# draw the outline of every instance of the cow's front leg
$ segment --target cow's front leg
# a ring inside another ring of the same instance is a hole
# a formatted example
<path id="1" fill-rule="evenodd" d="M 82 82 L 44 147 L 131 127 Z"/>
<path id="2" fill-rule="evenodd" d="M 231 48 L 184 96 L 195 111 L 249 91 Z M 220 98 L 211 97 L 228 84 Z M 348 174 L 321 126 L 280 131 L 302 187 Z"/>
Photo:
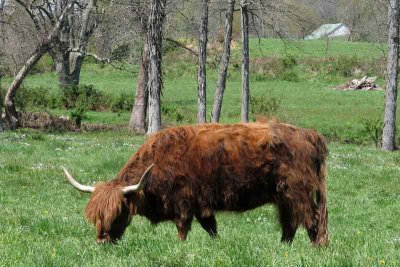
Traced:
<path id="1" fill-rule="evenodd" d="M 187 236 L 188 233 L 191 228 L 191 224 L 193 219 L 193 216 L 188 217 L 190 218 L 181 218 L 176 220 L 176 226 L 178 231 L 178 235 L 179 239 L 183 241 L 186 240 Z"/>

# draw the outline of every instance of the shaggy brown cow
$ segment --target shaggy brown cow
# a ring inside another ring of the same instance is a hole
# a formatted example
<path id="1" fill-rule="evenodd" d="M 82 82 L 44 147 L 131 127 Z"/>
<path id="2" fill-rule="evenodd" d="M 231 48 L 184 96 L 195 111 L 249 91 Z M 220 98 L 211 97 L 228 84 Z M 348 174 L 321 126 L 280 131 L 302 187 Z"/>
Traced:
<path id="1" fill-rule="evenodd" d="M 255 208 L 267 203 L 276 204 L 282 228 L 282 242 L 292 242 L 299 224 L 305 227 L 312 242 L 317 245 L 324 245 L 328 244 L 325 173 L 326 145 L 323 137 L 315 131 L 300 128 L 277 122 L 226 125 L 210 124 L 169 128 L 152 135 L 147 141 L 130 159 L 112 181 L 92 187 L 81 185 L 64 169 L 65 175 L 74 187 L 82 191 L 93 193 L 86 209 L 86 218 L 96 226 L 98 242 L 116 241 L 120 238 L 129 224 L 133 215 L 138 214 L 146 217 L 153 223 L 169 220 L 176 222 L 179 239 L 185 240 L 194 216 L 202 226 L 213 237 L 217 235 L 217 228 L 215 216 L 216 211 L 243 211 Z"/>

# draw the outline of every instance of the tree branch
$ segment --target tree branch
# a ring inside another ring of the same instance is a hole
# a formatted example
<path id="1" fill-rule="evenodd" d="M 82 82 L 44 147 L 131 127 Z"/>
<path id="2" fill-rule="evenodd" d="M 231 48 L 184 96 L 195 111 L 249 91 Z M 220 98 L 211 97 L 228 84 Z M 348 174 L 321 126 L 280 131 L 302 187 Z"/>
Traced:
<path id="1" fill-rule="evenodd" d="M 184 44 L 170 38 L 164 38 L 165 40 L 174 44 L 185 49 L 197 57 L 198 57 L 198 53 L 197 53 L 193 50 L 185 46 Z"/>

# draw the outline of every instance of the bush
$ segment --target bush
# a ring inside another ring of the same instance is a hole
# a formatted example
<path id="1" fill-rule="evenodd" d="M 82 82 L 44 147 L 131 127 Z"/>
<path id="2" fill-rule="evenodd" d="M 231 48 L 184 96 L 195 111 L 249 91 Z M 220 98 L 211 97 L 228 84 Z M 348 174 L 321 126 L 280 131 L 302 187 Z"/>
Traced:
<path id="1" fill-rule="evenodd" d="M 61 101 L 62 105 L 66 108 L 76 108 L 84 110 L 100 111 L 109 108 L 110 104 L 110 97 L 95 89 L 93 85 L 80 85 L 78 86 L 72 86 L 64 88 L 62 92 Z"/>
<path id="2" fill-rule="evenodd" d="M 83 119 L 87 118 L 85 111 L 85 110 L 80 107 L 78 107 L 70 112 L 70 117 L 79 128 L 81 127 L 82 121 Z"/>
<path id="3" fill-rule="evenodd" d="M 336 74 L 340 75 L 344 77 L 350 77 L 352 76 L 355 69 L 359 68 L 363 68 L 362 64 L 359 58 L 355 56 L 350 57 L 346 56 L 339 56 L 332 66 L 331 74 Z"/>
<path id="4" fill-rule="evenodd" d="M 173 104 L 163 104 L 161 108 L 162 115 L 166 117 L 167 120 L 171 122 L 175 122 L 179 123 L 183 122 L 185 118 L 181 111 L 179 107 Z"/>
<path id="5" fill-rule="evenodd" d="M 56 96 L 49 92 L 51 89 L 44 87 L 33 87 L 21 86 L 17 92 L 15 100 L 17 108 L 24 111 L 29 108 L 55 108 L 59 106 L 59 102 Z"/>
<path id="6" fill-rule="evenodd" d="M 130 48 L 129 44 L 122 44 L 117 47 L 112 51 L 110 59 L 113 61 L 119 61 L 119 62 L 127 60 L 130 56 L 131 52 L 131 48 Z"/>
<path id="7" fill-rule="evenodd" d="M 288 56 L 281 58 L 281 63 L 284 69 L 290 69 L 294 67 L 299 64 L 298 63 L 297 58 L 293 55 L 288 55 Z"/>
<path id="8" fill-rule="evenodd" d="M 292 69 L 290 69 L 285 71 L 280 74 L 280 78 L 283 80 L 291 82 L 299 82 L 300 80 L 300 78 L 296 71 Z"/>
<path id="9" fill-rule="evenodd" d="M 298 61 L 296 57 L 292 56 L 288 56 L 281 58 L 264 58 L 256 59 L 255 61 L 251 61 L 250 65 L 251 73 L 257 73 L 254 75 L 252 75 L 252 79 L 254 79 L 257 81 L 262 81 L 268 79 L 279 79 L 288 81 L 293 82 L 297 82 L 301 80 L 297 72 Z"/>
<path id="10" fill-rule="evenodd" d="M 38 61 L 38 63 L 34 65 L 30 72 L 30 74 L 34 74 L 50 72 L 53 70 L 54 63 L 53 60 L 50 55 L 46 54 Z"/>
<path id="11" fill-rule="evenodd" d="M 277 97 L 268 95 L 261 95 L 259 96 L 250 96 L 250 108 L 253 120 L 256 120 L 256 117 L 260 115 L 269 117 L 277 115 L 278 111 L 280 108 L 281 103 L 281 99 Z"/>
<path id="12" fill-rule="evenodd" d="M 377 149 L 381 146 L 382 133 L 383 127 L 383 123 L 381 118 L 377 118 L 373 119 L 372 118 L 362 119 L 363 129 L 361 132 L 364 138 L 365 138 L 370 141 L 373 141 Z"/>
<path id="13" fill-rule="evenodd" d="M 129 95 L 125 93 L 122 93 L 118 98 L 113 101 L 111 109 L 113 113 L 114 112 L 129 111 L 130 111 L 132 107 L 133 101 L 133 96 Z"/>

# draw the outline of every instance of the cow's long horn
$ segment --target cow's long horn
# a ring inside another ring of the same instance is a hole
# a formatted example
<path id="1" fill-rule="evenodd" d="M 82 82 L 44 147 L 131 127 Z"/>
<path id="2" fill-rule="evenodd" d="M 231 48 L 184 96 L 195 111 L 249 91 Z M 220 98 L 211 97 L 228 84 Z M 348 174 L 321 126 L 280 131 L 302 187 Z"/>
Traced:
<path id="1" fill-rule="evenodd" d="M 153 163 L 146 169 L 141 178 L 138 184 L 134 185 L 127 186 L 122 189 L 123 194 L 127 194 L 132 192 L 136 192 L 142 189 L 144 186 L 146 182 L 146 180 L 148 176 L 148 174 L 153 167 L 154 167 L 154 163 Z"/>
<path id="2" fill-rule="evenodd" d="M 89 193 L 93 193 L 95 188 L 96 187 L 91 186 L 83 185 L 77 182 L 73 177 L 67 170 L 65 167 L 62 167 L 66 178 L 69 181 L 73 187 L 80 191 Z"/>

